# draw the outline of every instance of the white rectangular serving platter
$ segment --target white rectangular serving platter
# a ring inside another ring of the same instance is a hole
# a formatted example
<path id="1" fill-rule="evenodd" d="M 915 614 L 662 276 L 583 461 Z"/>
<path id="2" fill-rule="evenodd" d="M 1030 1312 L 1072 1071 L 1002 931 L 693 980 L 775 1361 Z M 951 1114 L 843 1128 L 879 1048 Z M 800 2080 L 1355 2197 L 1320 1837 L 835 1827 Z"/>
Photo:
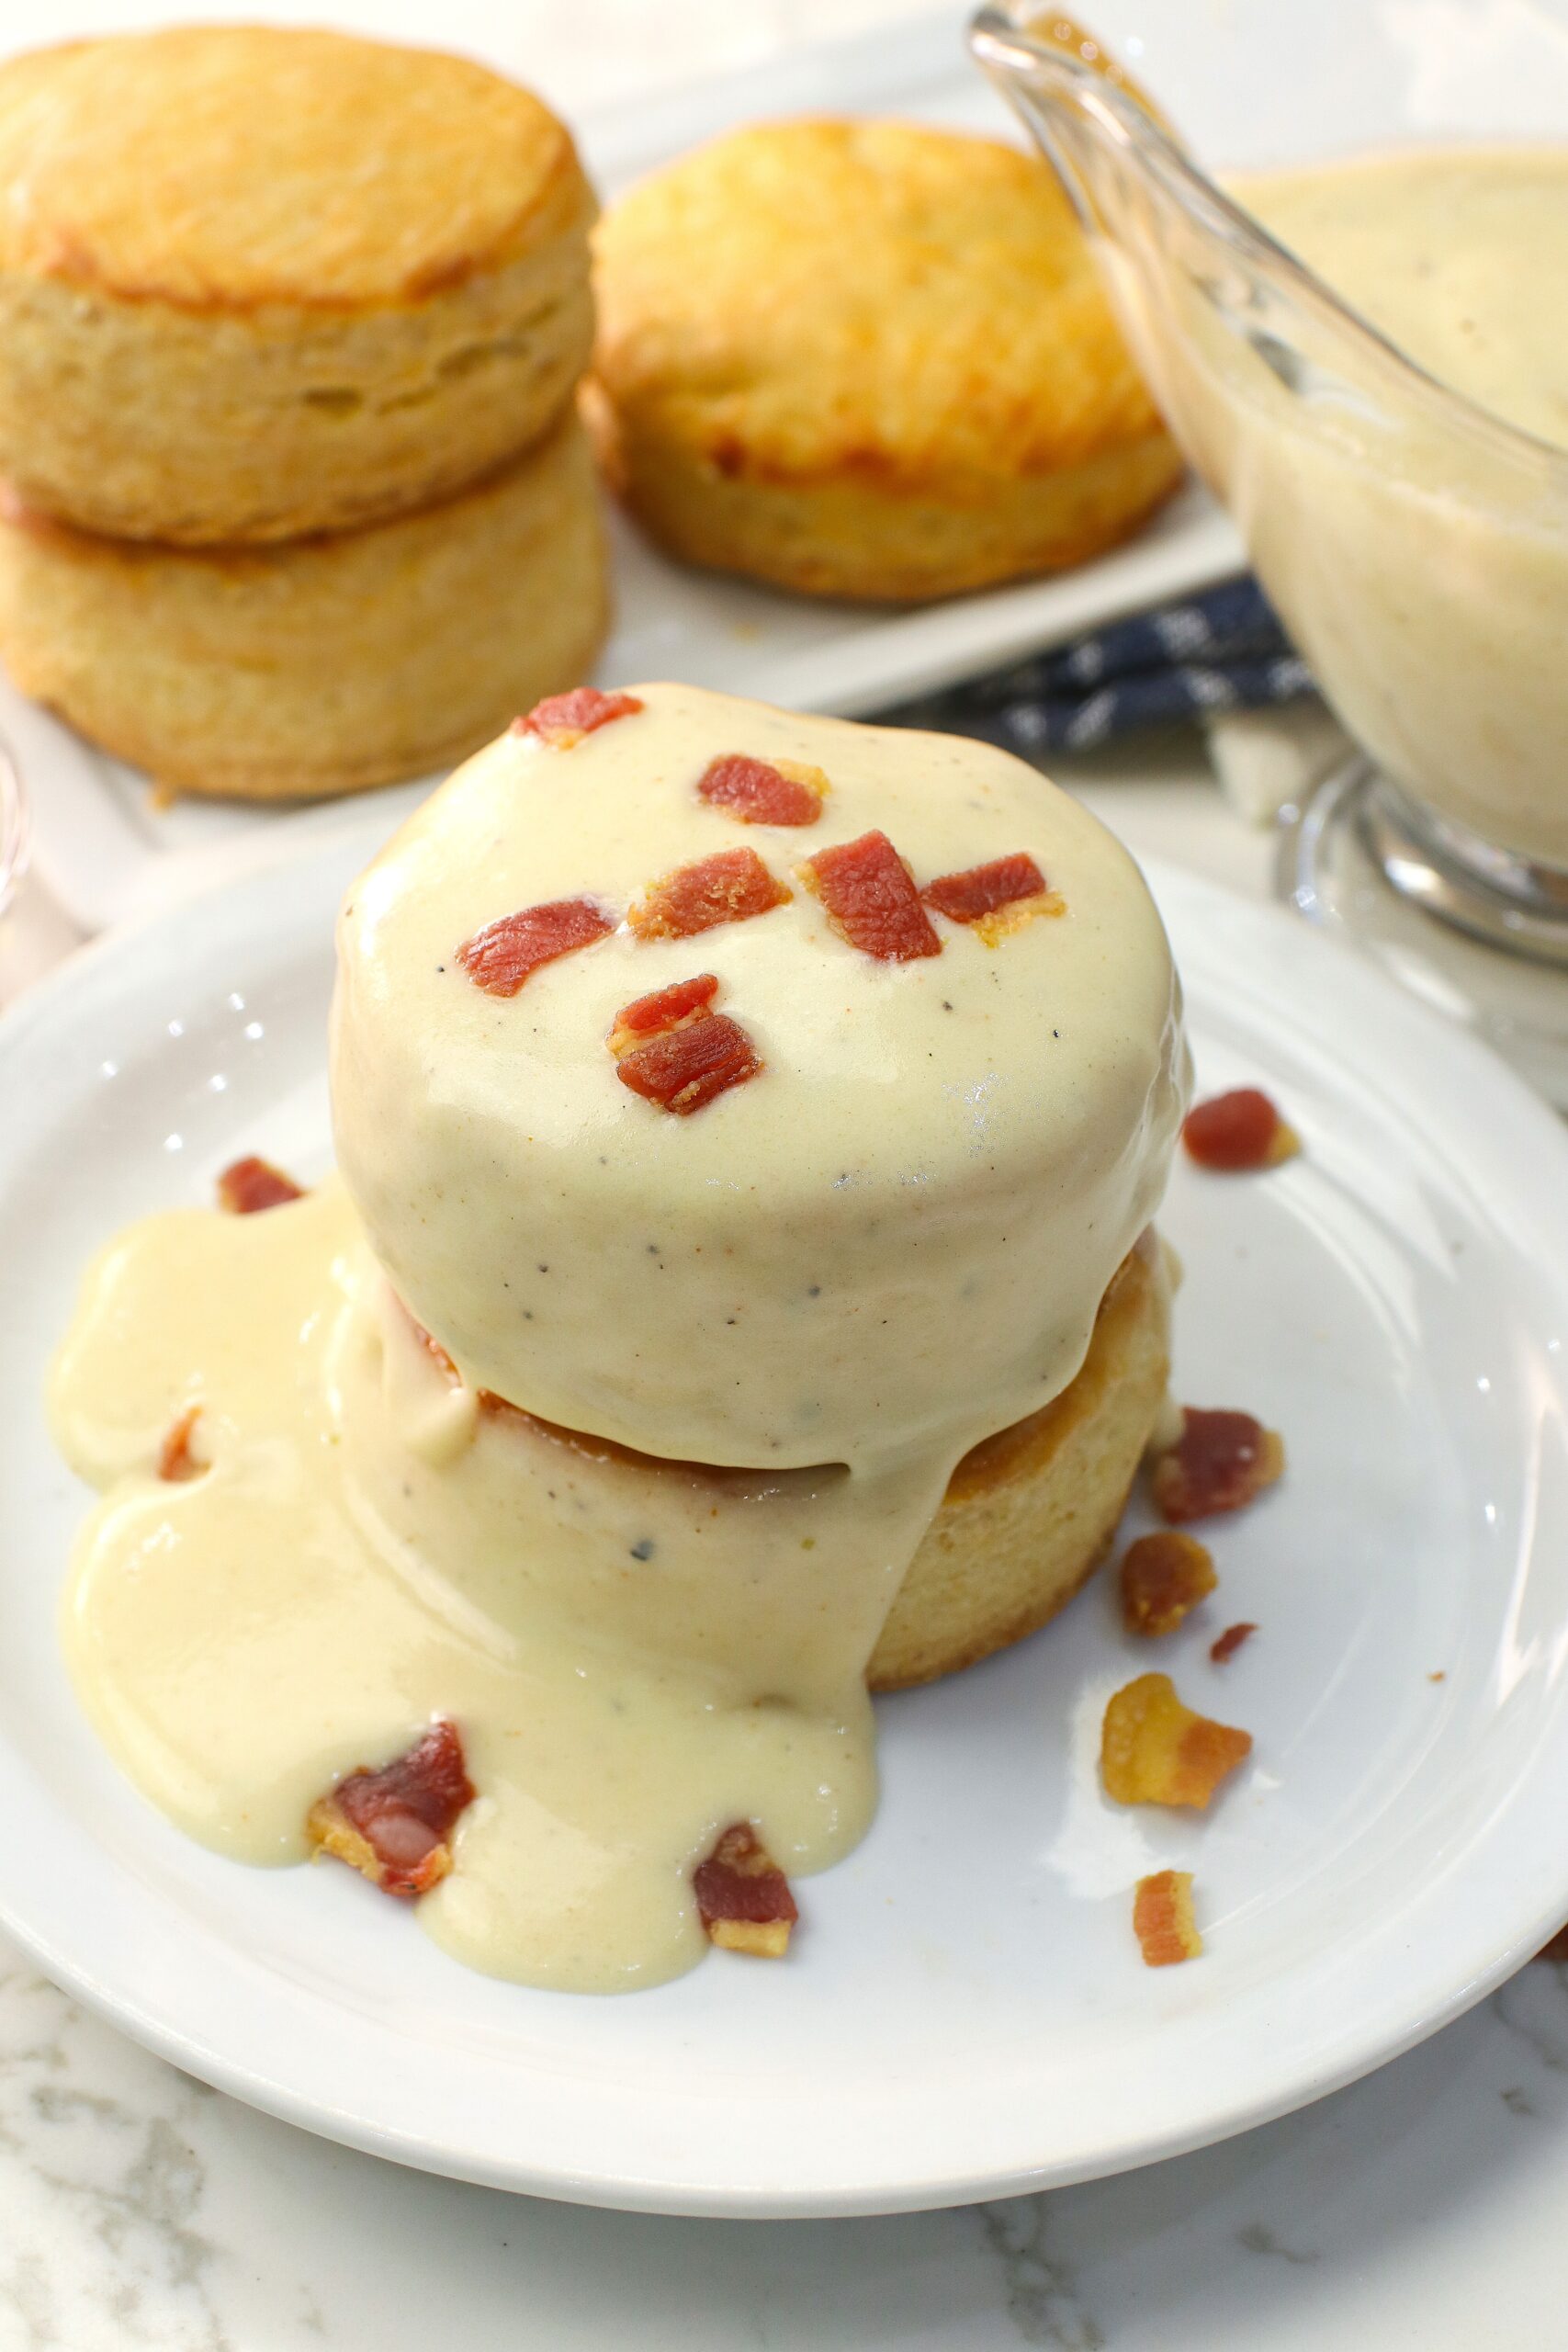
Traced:
<path id="1" fill-rule="evenodd" d="M 602 683 L 665 676 L 795 707 L 859 717 L 942 686 L 1236 571 L 1245 560 L 1230 522 L 1197 487 L 1186 488 L 1134 542 L 1070 573 L 908 611 L 798 599 L 668 561 L 617 515 L 611 517 L 616 623 L 597 674 Z M 740 120 L 815 109 L 891 113 L 1014 136 L 1010 115 L 965 55 L 964 8 L 951 6 L 852 40 L 799 50 L 775 62 L 634 105 L 587 114 L 574 123 L 591 175 L 605 198 L 670 157 Z M 0 732 L 17 757 L 34 804 L 34 860 L 48 887 L 83 928 L 97 931 L 143 910 L 175 881 L 168 860 L 257 845 L 302 820 L 300 810 L 186 799 L 159 808 L 145 776 L 98 752 L 0 679 Z M 487 40 L 469 43 L 518 71 L 500 24 Z"/>

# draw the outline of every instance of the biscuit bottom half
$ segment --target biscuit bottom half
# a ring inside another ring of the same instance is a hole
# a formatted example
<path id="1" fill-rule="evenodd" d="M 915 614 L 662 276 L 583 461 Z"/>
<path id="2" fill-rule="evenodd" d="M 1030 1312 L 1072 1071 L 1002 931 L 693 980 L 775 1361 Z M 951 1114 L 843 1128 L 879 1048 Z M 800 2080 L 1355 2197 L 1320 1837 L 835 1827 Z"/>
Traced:
<path id="1" fill-rule="evenodd" d="M 872 1690 L 886 1691 L 928 1681 L 962 1668 L 1031 1634 L 1060 1611 L 1094 1573 L 1111 1548 L 1142 1457 L 1162 1414 L 1169 1371 L 1169 1290 L 1160 1245 L 1151 1231 L 1122 1262 L 1104 1295 L 1083 1366 L 1067 1388 L 1043 1408 L 976 1445 L 957 1465 L 933 1522 L 916 1553 L 871 1657 L 867 1677 Z"/>
<path id="2" fill-rule="evenodd" d="M 1091 560 L 1133 536 L 1178 486 L 1183 463 L 1165 430 L 1155 424 L 1140 436 L 1047 471 L 973 481 L 959 490 L 935 485 L 919 492 L 871 472 L 820 481 L 770 480 L 728 469 L 707 453 L 645 435 L 590 379 L 581 395 L 605 475 L 637 521 L 670 553 L 709 569 L 743 574 L 799 594 L 863 602 L 920 603 L 1066 569 Z"/>
<path id="3" fill-rule="evenodd" d="M 193 549 L 101 538 L 37 515 L 12 498 L 0 514 L 0 655 L 20 690 L 51 707 L 92 741 L 178 792 L 251 798 L 303 798 L 353 791 L 448 766 L 501 731 L 518 710 L 577 683 L 592 667 L 608 624 L 605 555 L 591 459 L 581 427 L 570 412 L 538 448 L 457 497 L 370 528 L 258 548 Z"/>
<path id="4" fill-rule="evenodd" d="M 866 1667 L 865 1679 L 873 1692 L 893 1691 L 954 1673 L 1035 1633 L 1066 1607 L 1098 1568 L 1111 1549 L 1144 1453 L 1155 1436 L 1166 1405 L 1169 1370 L 1170 1282 L 1166 1250 L 1151 1227 L 1120 1265 L 1101 1301 L 1084 1363 L 1067 1387 L 1042 1409 L 976 1444 L 960 1462 L 907 1571 Z M 589 1462 L 622 1463 L 688 1476 L 694 1464 L 663 1464 L 604 1441 L 558 1429 L 497 1398 L 486 1405 L 502 1419 L 549 1436 Z"/>

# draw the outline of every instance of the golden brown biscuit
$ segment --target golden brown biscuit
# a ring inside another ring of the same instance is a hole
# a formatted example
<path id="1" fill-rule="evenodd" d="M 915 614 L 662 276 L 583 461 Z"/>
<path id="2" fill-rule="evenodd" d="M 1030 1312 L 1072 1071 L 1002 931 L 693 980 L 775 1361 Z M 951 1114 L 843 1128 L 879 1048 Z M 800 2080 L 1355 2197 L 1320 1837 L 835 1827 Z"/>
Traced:
<path id="1" fill-rule="evenodd" d="M 746 128 L 684 158 L 632 191 L 602 221 L 595 242 L 599 335 L 587 409 L 608 475 L 651 534 L 681 557 L 813 593 L 877 600 L 928 598 L 1077 562 L 1128 535 L 1178 481 L 1181 462 L 1121 340 L 1068 201 L 1042 163 L 998 142 L 897 123 L 806 119 Z"/>
<path id="2" fill-rule="evenodd" d="M 543 446 L 456 499 L 370 529 L 265 548 L 202 551 L 100 538 L 11 506 L 0 522 L 0 654 L 21 690 L 49 704 L 93 740 L 180 791 L 264 798 L 340 793 L 446 766 L 476 749 L 543 695 L 576 684 L 592 666 L 607 620 L 603 541 L 591 456 L 570 413 Z"/>
<path id="3" fill-rule="evenodd" d="M 585 243 L 594 207 L 568 132 L 529 93 L 468 61 L 313 30 L 224 25 L 67 44 L 0 64 L 0 469 L 31 505 L 106 533 L 185 543 L 267 539 L 349 526 L 431 502 L 510 458 L 546 431 L 585 362 L 592 329 Z"/>
<path id="4" fill-rule="evenodd" d="M 1161 1412 L 1168 1374 L 1168 1288 L 1156 1241 L 1151 1234 L 1122 1263 L 1105 1295 L 1084 1364 L 1069 1388 L 1041 1411 L 977 1445 L 957 1467 L 933 1524 L 918 1550 L 880 1636 L 867 1673 L 872 1690 L 887 1690 L 926 1681 L 964 1668 L 1037 1630 L 1062 1609 L 1098 1566 L 1111 1546 L 1140 1461 Z"/>

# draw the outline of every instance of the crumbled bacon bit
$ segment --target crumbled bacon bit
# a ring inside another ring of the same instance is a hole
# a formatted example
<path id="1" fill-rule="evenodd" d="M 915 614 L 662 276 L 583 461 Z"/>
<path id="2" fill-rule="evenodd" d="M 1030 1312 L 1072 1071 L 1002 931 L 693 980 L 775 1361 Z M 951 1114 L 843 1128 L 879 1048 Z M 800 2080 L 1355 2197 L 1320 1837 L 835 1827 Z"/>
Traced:
<path id="1" fill-rule="evenodd" d="M 1534 1956 L 1538 1960 L 1560 1963 L 1568 1963 L 1568 1925 L 1555 1933 Z"/>
<path id="2" fill-rule="evenodd" d="M 799 1913 L 784 1874 L 773 1860 L 750 1822 L 734 1823 L 721 1834 L 711 1856 L 694 1869 L 694 1883 L 700 1917 L 710 1940 L 718 1946 L 756 1956 L 784 1956 Z"/>
<path id="3" fill-rule="evenodd" d="M 925 903 L 956 922 L 970 923 L 1001 907 L 1043 893 L 1047 883 L 1033 858 L 1026 854 L 1015 854 L 970 869 L 937 877 L 919 893 Z"/>
<path id="4" fill-rule="evenodd" d="M 942 952 L 942 943 L 931 923 L 908 872 L 886 834 L 874 830 L 853 841 L 824 849 L 800 866 L 801 877 L 821 902 L 832 924 L 850 944 L 880 960 L 905 961 L 934 956 Z"/>
<path id="5" fill-rule="evenodd" d="M 1033 857 L 1021 852 L 982 865 L 937 877 L 919 893 L 925 904 L 954 922 L 972 926 L 986 944 L 991 946 L 1040 914 L 1061 914 L 1066 905 L 1059 893 L 1050 889 Z"/>
<path id="6" fill-rule="evenodd" d="M 1278 1165 L 1301 1151 L 1300 1138 L 1281 1116 L 1269 1096 L 1258 1088 L 1237 1089 L 1195 1105 L 1186 1117 L 1181 1135 L 1190 1159 L 1209 1170 L 1229 1172 L 1251 1171 Z"/>
<path id="7" fill-rule="evenodd" d="M 631 1091 L 663 1109 L 683 1117 L 700 1109 L 723 1092 L 760 1073 L 764 1067 L 744 1028 L 726 1014 L 710 1015 L 657 1036 L 622 1056 L 615 1073 Z"/>
<path id="8" fill-rule="evenodd" d="M 1282 1439 L 1246 1412 L 1185 1408 L 1182 1432 L 1175 1444 L 1156 1455 L 1152 1478 L 1153 1498 L 1167 1521 L 1182 1522 L 1235 1510 L 1249 1503 L 1281 1476 L 1286 1463 Z"/>
<path id="9" fill-rule="evenodd" d="M 1204 1946 L 1194 1918 L 1191 1873 L 1168 1869 L 1141 1879 L 1136 1885 L 1134 1908 L 1134 1926 L 1145 1963 L 1152 1968 L 1176 1964 L 1201 1956 Z"/>
<path id="10" fill-rule="evenodd" d="M 157 1464 L 157 1477 L 167 1482 L 186 1482 L 200 1475 L 208 1465 L 195 1459 L 189 1442 L 202 1408 L 198 1402 L 187 1406 L 173 1423 L 163 1440 Z"/>
<path id="11" fill-rule="evenodd" d="M 1152 1637 L 1174 1633 L 1193 1608 L 1215 1589 L 1217 1580 L 1211 1554 L 1197 1539 L 1170 1530 L 1142 1536 L 1130 1546 L 1121 1565 L 1120 1582 L 1123 1622 L 1128 1633 Z"/>
<path id="12" fill-rule="evenodd" d="M 260 1157 L 249 1156 L 237 1160 L 222 1171 L 217 1181 L 218 1206 L 225 1212 L 240 1216 L 259 1213 L 304 1197 L 303 1189 L 286 1174 Z"/>
<path id="13" fill-rule="evenodd" d="M 820 767 L 790 761 L 768 762 L 739 752 L 710 761 L 695 786 L 699 798 L 744 822 L 799 827 L 818 821 L 829 786 L 828 778 Z"/>
<path id="14" fill-rule="evenodd" d="M 604 693 L 588 686 L 544 699 L 526 714 L 512 720 L 510 733 L 536 735 L 554 748 L 571 749 L 588 734 L 617 719 L 642 711 L 645 706 L 638 697 L 621 692 Z"/>
<path id="15" fill-rule="evenodd" d="M 458 963 L 479 988 L 497 997 L 514 997 L 535 971 L 546 964 L 599 940 L 615 928 L 611 919 L 592 900 L 584 898 L 540 903 L 495 921 L 464 942 L 455 952 Z"/>
<path id="16" fill-rule="evenodd" d="M 792 894 L 773 876 L 754 850 L 748 846 L 724 851 L 669 873 L 649 886 L 642 899 L 632 907 L 628 919 L 633 931 L 642 939 L 693 936 L 718 925 L 752 919 L 789 901 Z"/>
<path id="17" fill-rule="evenodd" d="M 705 973 L 640 998 L 619 1010 L 606 1041 L 617 1057 L 647 1039 L 707 1017 L 719 985 L 716 976 Z"/>
<path id="18" fill-rule="evenodd" d="M 1123 1687 L 1109 1701 L 1102 1726 L 1101 1773 L 1106 1792 L 1114 1802 L 1206 1808 L 1219 1784 L 1251 1750 L 1251 1735 L 1193 1713 L 1179 1699 L 1168 1675 L 1149 1672 Z"/>
<path id="19" fill-rule="evenodd" d="M 1212 1644 L 1209 1654 L 1213 1664 L 1222 1665 L 1227 1662 L 1258 1629 L 1254 1622 L 1241 1621 L 1226 1628 Z"/>
<path id="20" fill-rule="evenodd" d="M 460 1736 L 449 1721 L 438 1720 L 402 1755 L 382 1768 L 353 1771 L 311 1807 L 306 1825 L 313 1848 L 343 1860 L 389 1894 L 410 1898 L 423 1894 L 447 1873 L 452 1866 L 451 1836 L 459 1816 L 477 1793 L 468 1777 Z"/>

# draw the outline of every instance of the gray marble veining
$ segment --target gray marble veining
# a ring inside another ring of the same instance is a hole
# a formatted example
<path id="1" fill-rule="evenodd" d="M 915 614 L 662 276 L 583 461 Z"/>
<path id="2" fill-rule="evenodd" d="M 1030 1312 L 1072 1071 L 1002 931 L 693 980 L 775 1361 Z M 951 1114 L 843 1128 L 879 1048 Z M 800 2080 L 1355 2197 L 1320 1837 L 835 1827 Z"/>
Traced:
<path id="1" fill-rule="evenodd" d="M 945 2214 L 774 2225 L 666 2221 L 525 2200 L 404 2172 L 300 2134 L 205 2089 L 97 2023 L 0 1943 L 0 2352 L 418 2352 L 460 2341 L 463 2352 L 1559 2352 L 1563 2340 L 1559 2248 L 1568 2190 L 1568 1972 L 1537 1965 L 1447 2032 L 1354 2089 L 1242 2139 L 1122 2178 Z"/>

